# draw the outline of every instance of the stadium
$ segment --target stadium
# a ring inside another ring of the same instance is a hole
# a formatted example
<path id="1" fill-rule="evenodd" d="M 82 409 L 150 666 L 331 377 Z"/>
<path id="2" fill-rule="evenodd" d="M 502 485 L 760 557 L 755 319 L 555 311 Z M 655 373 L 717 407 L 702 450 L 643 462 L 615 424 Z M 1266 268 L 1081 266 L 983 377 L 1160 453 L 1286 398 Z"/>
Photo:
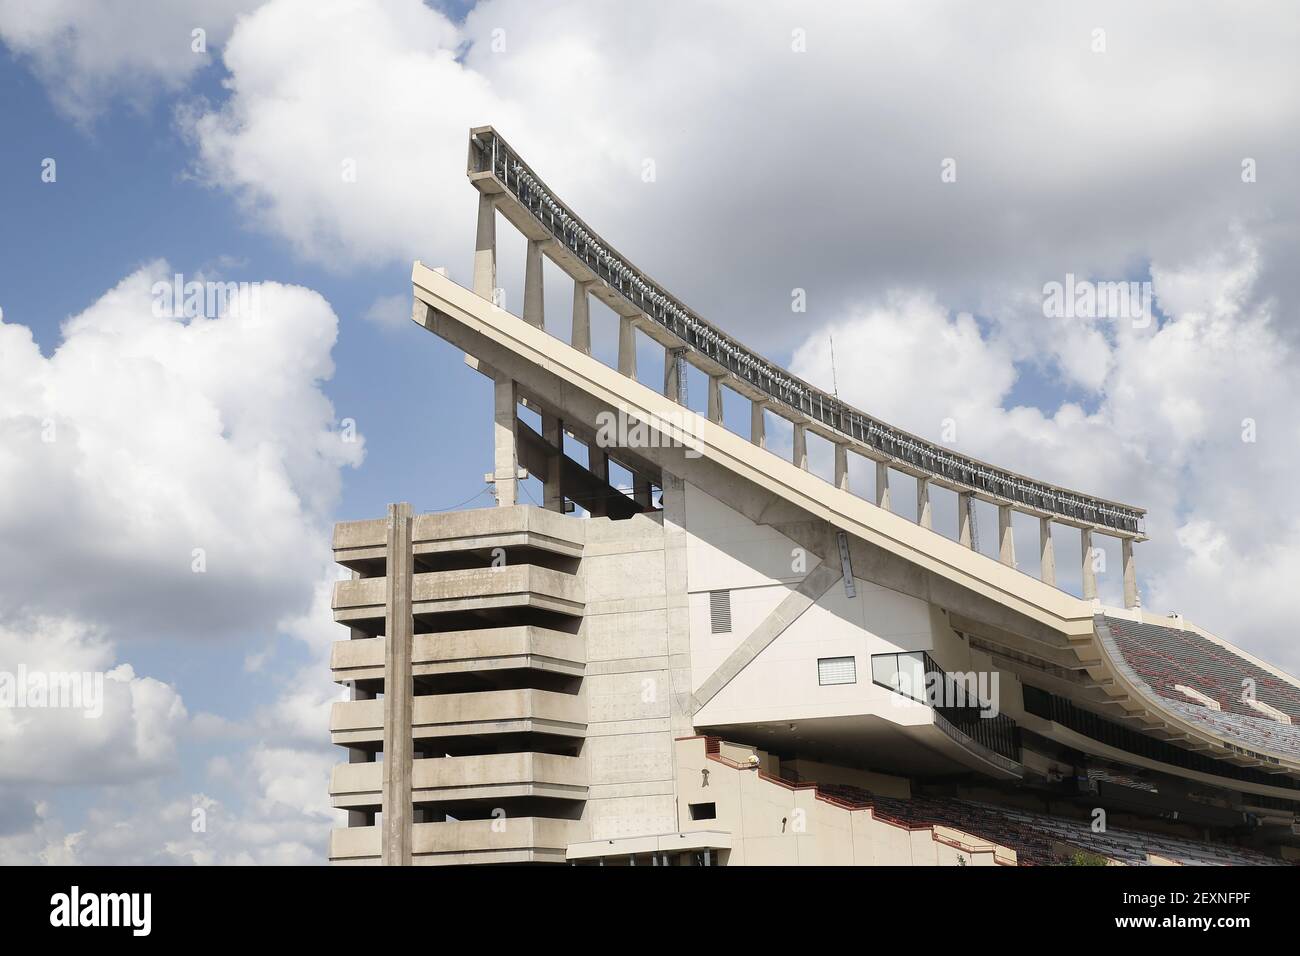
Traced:
<path id="1" fill-rule="evenodd" d="M 1181 617 L 1140 607 L 1135 547 L 1146 539 L 1143 509 L 1021 475 L 896 429 L 771 363 L 698 314 L 629 261 L 563 203 L 491 126 L 470 132 L 467 178 L 480 195 L 472 290 L 415 262 L 412 317 L 493 383 L 494 508 L 419 514 L 398 502 L 384 516 L 336 525 L 333 557 L 351 575 L 334 588 L 333 619 L 349 630 L 332 648 L 332 678 L 350 691 L 331 712 L 330 735 L 342 755 L 331 776 L 330 800 L 348 819 L 330 835 L 332 864 L 804 865 L 1281 865 L 1300 859 L 1300 681 Z M 497 226 L 502 219 L 527 241 L 522 314 L 508 311 L 497 289 Z M 560 268 L 574 289 L 567 341 L 548 332 L 543 261 Z M 1097 584 L 1099 540 L 1119 543 L 1122 606 L 1103 605 Z M 592 298 L 617 316 L 617 367 L 592 356 Z M 648 337 L 664 351 L 662 382 L 638 369 L 638 342 Z M 1038 555 L 1016 557 L 1014 523 L 1038 520 Z M 977 509 L 996 509 L 997 537 L 987 555 L 980 548 Z M 1057 587 L 1057 564 L 1078 561 L 1081 597 Z M 707 378 L 707 411 L 688 408 L 687 380 Z M 890 482 L 916 494 L 913 518 L 901 514 Z M 1077 535 L 1079 551 L 1058 554 L 1053 529 Z M 834 464 L 829 480 L 809 464 L 819 446 Z M 875 476 L 870 498 L 849 479 L 865 468 Z M 791 433 L 790 455 L 768 432 L 776 420 Z M 939 501 L 953 504 L 955 527 L 938 522 Z"/>

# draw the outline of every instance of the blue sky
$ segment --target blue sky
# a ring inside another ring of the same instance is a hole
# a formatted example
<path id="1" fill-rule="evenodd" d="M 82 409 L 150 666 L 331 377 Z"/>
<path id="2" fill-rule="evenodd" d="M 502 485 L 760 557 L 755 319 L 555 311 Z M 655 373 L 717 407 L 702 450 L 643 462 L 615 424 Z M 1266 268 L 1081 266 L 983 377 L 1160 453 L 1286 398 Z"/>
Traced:
<path id="1" fill-rule="evenodd" d="M 1282 587 L 1299 569 L 1300 523 L 1271 515 L 1300 459 L 1295 288 L 1297 186 L 1282 174 L 1300 160 L 1294 23 L 1267 8 L 1248 22 L 1213 3 L 1198 23 L 1109 3 L 1088 14 L 1016 4 L 982 18 L 959 5 L 810 11 L 796 4 L 644 8 L 568 0 L 547 7 L 513 0 L 436 7 L 413 0 L 187 0 L 158 11 L 73 5 L 47 18 L 0 10 L 0 325 L 30 329 L 40 355 L 0 337 L 0 367 L 30 371 L 48 390 L 0 386 L 0 477 L 12 487 L 0 517 L 0 580 L 0 651 L 53 647 L 66 626 L 69 654 L 134 669 L 114 741 L 149 726 L 161 742 L 115 760 L 52 725 L 0 742 L 0 790 L 18 810 L 0 821 L 0 860 L 313 862 L 322 852 L 327 674 L 320 657 L 331 624 L 310 601 L 326 566 L 332 521 L 381 515 L 387 502 L 408 500 L 420 511 L 489 504 L 481 477 L 490 466 L 490 386 L 451 347 L 408 322 L 365 318 L 379 300 L 406 298 L 415 257 L 468 281 L 475 196 L 462 171 L 467 127 L 492 122 L 601 233 L 725 329 L 821 386 L 832 384 L 827 341 L 833 332 L 839 392 L 861 408 L 931 438 L 952 417 L 963 451 L 1150 510 L 1152 540 L 1138 551 L 1147 606 L 1179 610 L 1262 656 L 1296 667 Z M 138 408 L 98 370 L 158 341 L 102 334 L 135 307 L 100 298 L 159 258 L 181 273 L 276 285 L 274 315 L 307 338 L 274 344 L 291 391 L 274 388 L 275 366 L 245 379 L 262 346 L 239 336 L 191 382 L 157 392 L 176 408 Z M 222 597 L 167 603 L 190 584 L 165 568 L 97 565 L 99 542 L 76 540 L 81 525 L 110 540 L 181 547 L 217 526 L 251 541 L 241 553 L 269 570 L 222 578 Z M 1065 275 L 1153 282 L 1156 320 L 1148 330 L 1044 318 L 1041 287 Z M 85 439 L 129 429 L 175 439 L 176 458 L 150 439 L 119 455 L 91 440 L 77 466 L 36 459 L 21 437 L 46 416 L 60 416 Z M 228 502 L 217 466 L 195 478 L 184 459 L 206 454 L 248 475 L 267 462 L 276 494 Z M 224 830 L 182 843 L 160 822 L 201 793 L 220 801 Z M 142 473 L 166 484 L 157 514 L 122 515 L 95 503 L 100 488 L 134 488 Z M 331 377 L 313 380 L 311 335 L 334 327 L 317 299 L 278 286 L 318 292 L 338 319 Z M 48 488 L 75 489 L 66 529 L 31 535 L 27 518 L 50 506 Z M 77 341 L 94 362 L 55 364 L 63 322 L 86 312 L 95 329 Z M 524 247 L 502 224 L 501 284 L 518 303 Z M 365 457 L 354 461 L 333 445 L 342 419 L 355 419 Z M 552 281 L 546 303 L 558 335 L 567 330 L 567 289 Z M 159 611 L 144 625 L 120 608 L 96 609 L 105 592 Z M 47 780 L 26 756 L 53 742 L 67 757 Z M 43 585 L 68 561 L 85 562 L 84 587 Z M 234 628 L 216 629 L 201 619 L 248 594 Z M 207 25 L 211 56 L 196 59 L 186 50 L 191 24 Z M 208 406 L 229 416 L 227 434 L 203 437 Z M 360 181 L 342 189 L 332 170 L 358 156 Z M 612 327 L 595 319 L 596 352 L 612 358 Z M 1242 184 L 1241 157 L 1259 158 L 1260 182 Z M 1090 50 L 1094 20 L 1107 24 L 1108 50 Z M 76 391 L 98 396 L 99 408 L 58 404 Z M 791 287 L 807 289 L 809 312 L 790 313 Z M 940 162 L 957 156 L 958 183 L 940 183 Z M 1240 441 L 1243 418 L 1262 423 L 1257 444 Z M 130 849 L 107 837 L 117 825 L 138 834 Z M 57 182 L 40 181 L 44 158 L 57 160 Z M 807 53 L 792 52 L 792 30 L 807 30 Z M 648 381 L 660 374 L 650 349 L 640 360 Z"/>

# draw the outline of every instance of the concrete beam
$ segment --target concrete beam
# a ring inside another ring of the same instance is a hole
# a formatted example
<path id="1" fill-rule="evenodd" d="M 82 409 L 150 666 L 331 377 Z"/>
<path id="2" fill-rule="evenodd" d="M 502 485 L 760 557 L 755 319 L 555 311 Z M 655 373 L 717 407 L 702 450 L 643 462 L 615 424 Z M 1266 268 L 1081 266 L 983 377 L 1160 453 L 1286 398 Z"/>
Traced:
<path id="1" fill-rule="evenodd" d="M 798 467 L 806 471 L 808 470 L 808 463 L 805 425 L 796 422 L 793 427 L 793 463 Z"/>
<path id="2" fill-rule="evenodd" d="M 625 316 L 620 316 L 618 347 L 618 371 L 623 375 L 635 380 L 637 376 L 637 362 L 636 335 L 637 321 L 633 318 Z"/>
<path id="3" fill-rule="evenodd" d="M 1080 530 L 1081 542 L 1082 584 L 1082 597 L 1086 600 L 1091 600 L 1097 598 L 1097 585 L 1092 556 L 1092 537 L 1090 529 L 1085 528 Z"/>
<path id="4" fill-rule="evenodd" d="M 608 485 L 609 473 L 609 458 L 606 452 L 594 443 L 588 446 L 589 470 L 593 476 Z M 593 501 L 588 509 L 593 517 L 605 517 L 608 513 L 608 502 L 604 500 Z"/>
<path id="5" fill-rule="evenodd" d="M 848 446 L 838 442 L 833 445 L 835 450 L 834 481 L 836 488 L 845 491 L 850 491 L 848 464 Z"/>
<path id="6" fill-rule="evenodd" d="M 709 375 L 707 416 L 709 421 L 721 424 L 723 420 L 723 407 L 721 387 L 722 380 L 720 376 Z"/>
<path id="7" fill-rule="evenodd" d="M 1132 539 L 1125 537 L 1121 542 L 1122 552 L 1124 603 L 1126 608 L 1134 609 L 1140 607 L 1140 597 L 1137 584 L 1134 552 Z"/>
<path id="8" fill-rule="evenodd" d="M 957 502 L 958 506 L 958 538 L 960 545 L 974 549 L 974 540 L 972 531 L 973 509 L 973 493 L 964 492 L 958 494 Z"/>
<path id="9" fill-rule="evenodd" d="M 682 398 L 681 364 L 678 360 L 678 352 L 672 349 L 664 349 L 664 385 L 663 392 L 664 396 L 675 402 L 681 402 Z"/>
<path id="10" fill-rule="evenodd" d="M 751 443 L 761 448 L 766 448 L 766 437 L 764 412 L 765 404 L 761 402 L 751 401 L 751 416 L 750 437 Z"/>
<path id="11" fill-rule="evenodd" d="M 876 505 L 885 510 L 890 510 L 889 469 L 888 463 L 876 461 Z"/>
<path id="12" fill-rule="evenodd" d="M 523 313 L 522 318 L 535 327 L 544 328 L 543 251 L 543 240 L 529 240 L 527 244 Z"/>
<path id="13" fill-rule="evenodd" d="M 563 441 L 563 426 L 558 416 L 543 412 L 541 416 L 542 420 L 542 436 L 548 448 L 546 467 L 543 477 L 543 506 L 546 510 L 564 514 L 564 497 L 562 487 Z"/>
<path id="14" fill-rule="evenodd" d="M 1002 564 L 1012 567 L 1016 566 L 1012 517 L 1012 510 L 1010 506 L 1000 505 L 998 509 L 999 558 Z"/>
<path id="15" fill-rule="evenodd" d="M 932 512 L 929 485 L 929 478 L 916 478 L 917 504 L 917 521 L 920 526 L 928 529 L 932 529 Z"/>
<path id="16" fill-rule="evenodd" d="M 572 317 L 571 346 L 587 355 L 591 354 L 589 294 L 590 283 L 575 279 L 574 284 Z"/>
<path id="17" fill-rule="evenodd" d="M 473 290 L 475 294 L 491 302 L 495 301 L 496 275 L 496 201 L 494 196 L 482 192 L 479 197 L 475 252 L 473 274 Z"/>
<path id="18" fill-rule="evenodd" d="M 413 809 L 411 785 L 413 744 L 412 737 L 413 684 L 411 667 L 413 634 L 412 598 L 413 568 L 411 507 L 409 503 L 389 504 L 386 535 L 385 626 L 384 745 L 382 806 L 383 816 L 381 856 L 384 865 L 411 865 Z"/>
<path id="19" fill-rule="evenodd" d="M 843 578 L 838 562 L 826 560 L 814 568 L 718 667 L 702 684 L 694 696 L 693 713 L 697 713 L 808 609 Z"/>
<path id="20" fill-rule="evenodd" d="M 1044 583 L 1055 586 L 1056 581 L 1054 551 L 1052 535 L 1052 521 L 1048 518 L 1039 518 L 1040 544 L 1040 578 Z"/>
<path id="21" fill-rule="evenodd" d="M 637 473 L 633 474 L 633 499 L 639 504 L 646 508 L 652 507 L 652 498 L 651 483 L 648 479 Z"/>
<path id="22" fill-rule="evenodd" d="M 495 380 L 494 403 L 494 482 L 498 506 L 512 507 L 517 503 L 519 460 L 517 440 L 517 415 L 518 393 L 517 383 L 511 378 L 500 376 Z"/>

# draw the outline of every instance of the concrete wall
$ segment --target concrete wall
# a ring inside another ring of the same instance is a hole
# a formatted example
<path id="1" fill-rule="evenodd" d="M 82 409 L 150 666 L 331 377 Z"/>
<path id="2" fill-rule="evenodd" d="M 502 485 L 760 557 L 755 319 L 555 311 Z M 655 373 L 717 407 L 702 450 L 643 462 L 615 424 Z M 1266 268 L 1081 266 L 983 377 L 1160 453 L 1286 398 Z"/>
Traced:
<path id="1" fill-rule="evenodd" d="M 675 741 L 682 831 L 728 831 L 732 845 L 725 865 L 957 866 L 1010 864 L 1015 861 L 1015 852 L 962 832 L 943 827 L 911 829 L 880 819 L 868 808 L 853 809 L 819 798 L 814 787 L 795 787 L 770 778 L 762 771 L 732 765 L 744 749 L 730 744 L 717 760 L 706 755 L 706 739 L 698 737 Z M 691 820 L 690 805 L 712 805 L 716 815 L 708 819 Z M 752 749 L 760 768 L 769 762 L 766 754 Z"/>
<path id="2" fill-rule="evenodd" d="M 581 570 L 587 605 L 581 633 L 586 646 L 587 666 L 584 687 L 588 710 L 587 739 L 583 749 L 588 766 L 589 792 L 583 819 L 589 825 L 591 840 L 665 833 L 676 829 L 670 708 L 671 688 L 668 641 L 668 599 L 665 569 L 665 532 L 658 516 L 644 515 L 621 521 L 590 519 Z"/>

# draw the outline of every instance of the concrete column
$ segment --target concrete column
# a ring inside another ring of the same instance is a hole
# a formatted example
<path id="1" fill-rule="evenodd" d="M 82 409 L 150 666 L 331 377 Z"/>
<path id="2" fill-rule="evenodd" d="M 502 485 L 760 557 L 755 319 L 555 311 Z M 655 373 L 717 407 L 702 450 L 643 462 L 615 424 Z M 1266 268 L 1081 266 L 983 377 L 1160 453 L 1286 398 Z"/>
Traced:
<path id="1" fill-rule="evenodd" d="M 608 461 L 608 455 L 598 447 L 593 445 L 589 447 L 588 453 L 589 457 L 589 470 L 593 475 L 607 484 L 609 480 Z M 589 510 L 592 517 L 604 517 L 608 515 L 608 502 L 605 498 L 593 502 Z"/>
<path id="2" fill-rule="evenodd" d="M 576 349 L 587 355 L 591 355 L 590 332 L 589 289 L 591 283 L 575 280 L 574 284 L 572 318 L 571 344 Z"/>
<path id="3" fill-rule="evenodd" d="M 793 432 L 793 463 L 798 467 L 806 471 L 808 467 L 806 435 L 806 426 L 795 422 Z"/>
<path id="4" fill-rule="evenodd" d="M 473 278 L 473 289 L 475 294 L 489 301 L 494 301 L 494 294 L 496 286 L 496 263 L 495 200 L 493 196 L 480 193 L 479 200 Z"/>
<path id="5" fill-rule="evenodd" d="M 877 461 L 876 466 L 876 502 L 878 506 L 886 510 L 890 510 L 889 471 L 887 463 Z"/>
<path id="6" fill-rule="evenodd" d="M 1012 517 L 1012 508 L 1008 505 L 1000 505 L 998 510 L 999 557 L 1002 564 L 1012 567 L 1016 566 Z"/>
<path id="7" fill-rule="evenodd" d="M 648 479 L 634 472 L 633 479 L 633 497 L 636 502 L 646 508 L 650 508 L 652 504 L 651 484 Z"/>
<path id="8" fill-rule="evenodd" d="M 637 376 L 636 329 L 636 320 L 626 316 L 620 316 L 618 348 L 618 371 L 623 375 L 635 380 Z"/>
<path id="9" fill-rule="evenodd" d="M 498 377 L 495 384 L 494 407 L 494 441 L 495 445 L 494 478 L 498 506 L 512 506 L 516 504 L 518 495 L 517 411 L 518 397 L 517 385 L 514 380 L 507 377 Z"/>
<path id="10" fill-rule="evenodd" d="M 389 504 L 386 534 L 385 634 L 384 741 L 381 853 L 383 865 L 410 865 L 413 809 L 411 788 L 413 683 L 411 664 L 413 635 L 412 597 L 413 568 L 411 507 L 409 503 Z"/>
<path id="11" fill-rule="evenodd" d="M 543 476 L 543 507 L 547 510 L 559 513 L 564 513 L 564 498 L 562 488 L 563 434 L 562 421 L 556 416 L 542 412 L 542 434 L 548 448 L 546 472 Z"/>
<path id="12" fill-rule="evenodd" d="M 1054 548 L 1052 536 L 1052 523 L 1050 518 L 1043 517 L 1039 519 L 1040 527 L 1040 578 L 1044 583 L 1055 586 L 1056 580 L 1055 569 Z"/>
<path id="13" fill-rule="evenodd" d="M 543 254 L 542 250 L 543 240 L 529 240 L 527 244 L 523 317 L 528 323 L 539 328 L 544 328 Z"/>
<path id="14" fill-rule="evenodd" d="M 1126 537 L 1121 539 L 1123 574 L 1124 602 L 1126 608 L 1135 609 L 1140 607 L 1140 597 L 1137 585 L 1135 562 L 1133 547 L 1133 539 Z"/>
<path id="15" fill-rule="evenodd" d="M 664 355 L 664 385 L 663 392 L 664 396 L 675 402 L 681 402 L 681 371 L 678 359 L 678 354 L 672 349 L 665 348 Z"/>
<path id="16" fill-rule="evenodd" d="M 958 494 L 958 540 L 961 545 L 974 549 L 974 539 L 972 531 L 972 522 L 974 518 L 973 509 L 973 493 L 966 492 Z"/>
<path id="17" fill-rule="evenodd" d="M 1093 599 L 1097 597 L 1097 583 L 1092 558 L 1092 537 L 1090 529 L 1081 529 L 1082 586 L 1082 598 L 1087 599 Z"/>
<path id="18" fill-rule="evenodd" d="M 723 420 L 723 408 L 720 376 L 709 376 L 708 395 L 708 407 L 707 416 L 709 421 L 721 424 Z"/>
<path id="19" fill-rule="evenodd" d="M 766 448 L 765 421 L 764 414 L 765 404 L 761 402 L 751 402 L 751 442 L 761 448 Z"/>
<path id="20" fill-rule="evenodd" d="M 835 443 L 835 449 L 834 480 L 835 486 L 841 490 L 849 491 L 848 450 L 847 445 L 840 443 Z"/>

